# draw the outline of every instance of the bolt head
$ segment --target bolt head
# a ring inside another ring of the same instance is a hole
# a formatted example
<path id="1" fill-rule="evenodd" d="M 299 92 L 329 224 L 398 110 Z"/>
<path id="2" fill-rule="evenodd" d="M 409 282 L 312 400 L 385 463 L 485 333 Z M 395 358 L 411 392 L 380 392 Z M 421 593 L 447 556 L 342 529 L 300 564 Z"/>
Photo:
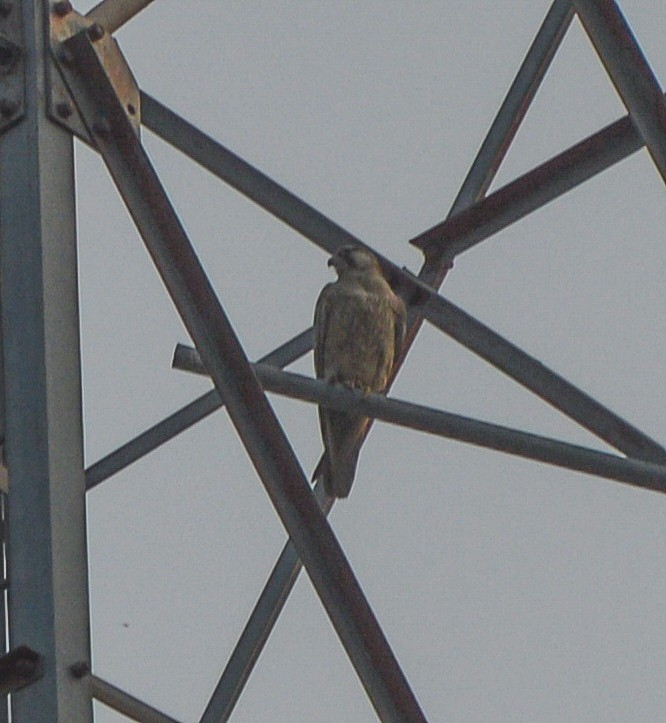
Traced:
<path id="1" fill-rule="evenodd" d="M 60 0 L 54 3 L 52 7 L 54 13 L 59 16 L 62 17 L 72 12 L 73 8 L 71 2 L 64 0 Z"/>
<path id="2" fill-rule="evenodd" d="M 86 676 L 90 673 L 90 669 L 89 664 L 85 661 L 78 661 L 71 666 L 70 667 L 70 671 L 73 677 L 77 679 L 80 679 Z"/>
<path id="3" fill-rule="evenodd" d="M 5 118 L 10 118 L 17 112 L 18 108 L 18 104 L 16 101 L 6 98 L 2 98 L 0 101 L 0 115 Z"/>
<path id="4" fill-rule="evenodd" d="M 93 23 L 88 29 L 88 35 L 90 39 L 94 42 L 100 40 L 104 36 L 105 32 L 103 26 L 98 23 Z"/>
<path id="5" fill-rule="evenodd" d="M 72 115 L 73 111 L 71 104 L 67 101 L 61 101 L 55 104 L 55 110 L 58 116 L 62 118 L 67 118 Z"/>
<path id="6" fill-rule="evenodd" d="M 16 674 L 24 678 L 29 678 L 34 675 L 37 667 L 36 662 L 32 660 L 20 659 L 15 663 L 14 670 Z"/>

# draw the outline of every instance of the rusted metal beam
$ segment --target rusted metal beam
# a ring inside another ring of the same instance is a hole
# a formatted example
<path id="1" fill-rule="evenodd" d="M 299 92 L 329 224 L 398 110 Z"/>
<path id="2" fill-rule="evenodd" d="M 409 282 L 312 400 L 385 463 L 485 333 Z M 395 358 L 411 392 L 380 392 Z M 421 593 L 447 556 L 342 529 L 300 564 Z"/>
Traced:
<path id="1" fill-rule="evenodd" d="M 86 14 L 87 19 L 102 26 L 107 32 L 112 33 L 117 30 L 152 2 L 154 0 L 103 0 Z"/>
<path id="2" fill-rule="evenodd" d="M 135 222 L 156 267 L 226 406 L 227 411 L 265 488 L 296 549 L 378 715 L 384 720 L 426 720 L 329 524 L 319 508 L 303 472 L 228 320 L 158 179 L 120 104 L 88 33 L 80 33 L 64 42 L 75 61 L 62 69 L 81 114 Z M 105 109 L 104 123 L 99 123 L 99 108 Z"/>
<path id="3" fill-rule="evenodd" d="M 260 655 L 302 569 L 302 563 L 292 540 L 288 539 L 248 620 L 213 692 L 199 723 L 221 723 L 228 721 L 250 675 Z M 315 485 L 314 494 L 324 515 L 328 515 L 336 500 L 327 496 L 321 480 Z"/>

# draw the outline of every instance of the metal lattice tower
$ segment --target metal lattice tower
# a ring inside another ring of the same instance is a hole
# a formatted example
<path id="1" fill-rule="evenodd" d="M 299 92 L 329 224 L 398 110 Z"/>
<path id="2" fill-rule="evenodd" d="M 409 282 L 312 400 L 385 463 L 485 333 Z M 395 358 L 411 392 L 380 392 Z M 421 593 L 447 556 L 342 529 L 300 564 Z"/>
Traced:
<path id="1" fill-rule="evenodd" d="M 93 697 L 138 721 L 174 721 L 94 674 L 91 666 L 86 537 L 85 493 L 224 405 L 290 539 L 282 551 L 203 714 L 200 723 L 228 720 L 303 564 L 379 718 L 392 722 L 426 719 L 326 519 L 333 503 L 318 486 L 312 491 L 263 390 L 362 414 L 411 428 L 653 490 L 666 491 L 666 450 L 657 442 L 437 293 L 456 256 L 645 146 L 666 181 L 666 105 L 663 94 L 614 0 L 554 0 L 445 220 L 409 241 L 426 256 L 417 276 L 378 254 L 387 277 L 409 305 L 409 333 L 396 373 L 424 320 L 457 341 L 622 453 L 611 454 L 382 396 L 364 396 L 280 370 L 312 349 L 310 328 L 251 365 L 140 142 L 141 124 L 327 252 L 361 241 L 139 89 L 112 34 L 151 0 L 105 0 L 83 17 L 67 2 L 20 0 L 0 3 L 0 213 L 4 455 L 6 463 L 2 514 L 9 530 L 7 592 L 8 652 L 0 662 L 2 693 L 10 695 L 13 721 L 91 721 Z M 105 164 L 197 349 L 176 347 L 175 367 L 211 375 L 215 388 L 84 470 L 73 151 L 74 135 L 97 150 Z M 486 194 L 576 11 L 629 114 L 494 192 Z M 10 719 L 3 707 L 0 721 Z"/>

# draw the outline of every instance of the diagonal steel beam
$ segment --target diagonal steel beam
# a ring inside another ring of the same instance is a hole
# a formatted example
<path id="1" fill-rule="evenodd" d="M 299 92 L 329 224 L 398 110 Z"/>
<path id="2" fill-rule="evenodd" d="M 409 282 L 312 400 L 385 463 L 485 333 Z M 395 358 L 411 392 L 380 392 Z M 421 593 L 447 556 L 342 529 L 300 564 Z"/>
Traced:
<path id="1" fill-rule="evenodd" d="M 154 133 L 264 209 L 310 240 L 317 239 L 319 243 L 332 252 L 337 246 L 345 244 L 361 244 L 360 240 L 279 184 L 143 91 L 141 97 L 142 123 Z"/>
<path id="2" fill-rule="evenodd" d="M 102 26 L 107 32 L 113 33 L 132 18 L 154 0 L 103 0 L 86 14 L 87 19 Z"/>
<path id="3" fill-rule="evenodd" d="M 260 655 L 302 569 L 302 563 L 291 537 L 285 545 L 249 618 L 230 657 L 200 720 L 200 723 L 221 723 L 228 720 Z M 314 487 L 314 494 L 324 515 L 329 515 L 335 500 L 327 496 L 324 490 L 323 484 L 320 480 Z"/>
<path id="4" fill-rule="evenodd" d="M 91 688 L 93 697 L 97 700 L 110 708 L 119 712 L 131 719 L 140 723 L 180 723 L 175 719 L 170 717 L 119 688 L 93 674 L 91 678 Z"/>
<path id="5" fill-rule="evenodd" d="M 537 91 L 572 21 L 573 13 L 570 0 L 554 0 L 508 92 L 455 199 L 449 214 L 452 215 L 471 205 L 485 195 L 504 158 Z"/>
<path id="6" fill-rule="evenodd" d="M 134 220 L 161 277 L 221 396 L 226 400 L 227 411 L 283 524 L 292 538 L 316 590 L 378 715 L 384 720 L 426 720 L 398 664 L 338 542 L 312 494 L 307 481 L 230 324 L 155 173 L 128 120 L 88 34 L 83 31 L 64 42 L 76 63 L 62 69 L 83 119 Z M 97 114 L 103 109 L 106 121 L 101 125 Z"/>
<path id="7" fill-rule="evenodd" d="M 454 257 L 478 244 L 547 204 L 641 149 L 645 145 L 627 115 L 585 139 L 509 183 L 475 204 L 427 230 L 410 240 L 411 244 L 423 250 L 428 255 Z"/>
<path id="8" fill-rule="evenodd" d="M 432 293 L 422 310 L 428 321 L 503 372 L 607 443 L 628 455 L 656 462 L 666 462 L 666 450 L 660 445 L 635 427 L 507 340 L 446 299 Z"/>
<path id="9" fill-rule="evenodd" d="M 444 256 L 451 258 L 483 241 L 641 149 L 645 143 L 626 115 L 467 208 L 459 209 L 445 220 L 411 239 L 410 243 L 438 259 Z M 293 214 L 278 202 L 274 203 L 286 189 L 234 155 L 223 146 L 145 93 L 142 93 L 142 120 L 147 128 L 258 204 L 310 240 L 331 253 L 339 246 L 348 243 L 363 244 L 360 240 L 291 194 L 295 208 Z M 231 163 L 238 159 L 243 172 L 238 174 L 250 188 L 256 183 L 263 188 L 261 194 L 244 190 L 240 182 L 227 180 L 230 173 L 225 167 L 227 154 L 231 154 Z M 485 173 L 473 173 L 483 181 Z M 427 280 L 433 287 L 440 284 Z"/>
<path id="10" fill-rule="evenodd" d="M 666 181 L 666 105 L 661 88 L 615 0 L 575 0 L 574 5 L 581 21 L 605 68 L 636 126 L 647 146 L 648 150 L 664 181 Z"/>
<path id="11" fill-rule="evenodd" d="M 571 14 L 566 2 L 555 0 L 544 21 L 471 168 L 451 211 L 455 213 L 466 203 L 481 197 L 491 182 L 530 103 L 571 20 Z M 211 698 L 201 723 L 213 723 L 228 719 L 248 677 L 259 656 L 300 569 L 300 562 L 293 552 L 293 543 L 289 540 L 276 564 L 234 651 Z M 424 281 L 437 287 L 441 284 L 450 265 L 446 257 L 440 255 L 435 259 L 432 255 L 426 262 L 420 276 Z M 157 127 L 153 124 L 152 129 L 159 134 L 165 130 L 167 117 L 174 115 L 164 107 L 158 108 L 150 105 L 146 123 L 157 120 L 150 113 L 158 110 Z M 396 365 L 394 377 L 421 324 L 418 314 L 410 313 L 409 330 L 403 354 Z M 172 132 L 169 137 L 161 136 L 183 150 L 182 141 Z M 215 143 L 201 134 L 198 142 Z M 222 169 L 212 166 L 211 171 L 219 175 Z M 200 131 L 192 129 L 197 136 Z"/>
<path id="12" fill-rule="evenodd" d="M 218 391 L 214 389 L 194 400 L 148 429 L 138 436 L 95 463 L 86 470 L 86 489 L 91 489 L 187 429 L 210 414 L 224 406 Z M 309 328 L 265 356 L 260 361 L 267 364 L 273 364 L 279 367 L 286 366 L 302 356 L 312 348 L 312 329 Z"/>

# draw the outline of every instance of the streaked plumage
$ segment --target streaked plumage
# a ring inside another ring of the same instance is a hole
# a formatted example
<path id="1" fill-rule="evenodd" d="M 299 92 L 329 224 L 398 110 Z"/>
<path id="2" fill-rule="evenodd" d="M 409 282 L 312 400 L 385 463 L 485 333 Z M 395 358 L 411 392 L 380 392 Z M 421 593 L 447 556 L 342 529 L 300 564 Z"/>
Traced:
<path id="1" fill-rule="evenodd" d="M 404 303 L 392 290 L 382 274 L 376 257 L 364 248 L 347 246 L 341 248 L 328 262 L 338 272 L 338 280 L 325 286 L 318 299 L 315 310 L 315 338 L 314 353 L 316 376 L 330 383 L 338 383 L 368 392 L 381 392 L 385 390 L 393 363 L 401 347 L 405 331 L 406 313 Z M 325 452 L 314 473 L 313 480 L 323 474 L 326 492 L 331 496 L 344 497 L 348 496 L 354 477 L 361 443 L 368 418 L 319 407 L 319 413 Z"/>

